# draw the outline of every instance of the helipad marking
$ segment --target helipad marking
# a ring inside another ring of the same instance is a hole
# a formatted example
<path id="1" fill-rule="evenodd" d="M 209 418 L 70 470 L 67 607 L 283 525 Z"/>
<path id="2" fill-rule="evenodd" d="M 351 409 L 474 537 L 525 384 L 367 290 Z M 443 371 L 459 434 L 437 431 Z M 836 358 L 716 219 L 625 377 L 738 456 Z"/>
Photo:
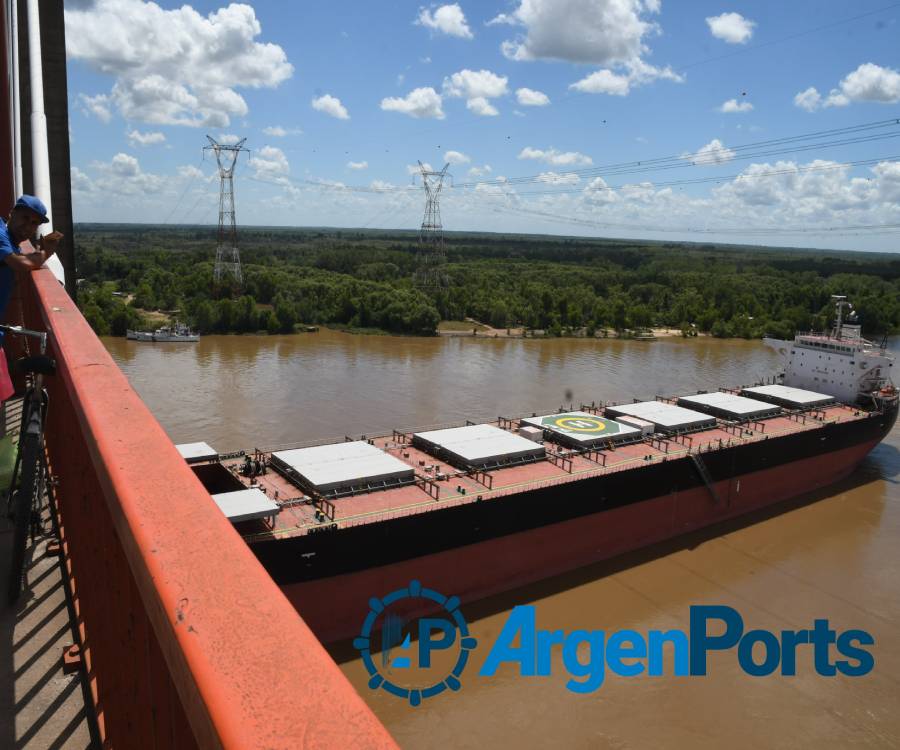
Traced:
<path id="1" fill-rule="evenodd" d="M 555 420 L 554 424 L 563 429 L 575 432 L 600 432 L 606 429 L 606 425 L 601 420 L 583 417 L 563 417 Z"/>

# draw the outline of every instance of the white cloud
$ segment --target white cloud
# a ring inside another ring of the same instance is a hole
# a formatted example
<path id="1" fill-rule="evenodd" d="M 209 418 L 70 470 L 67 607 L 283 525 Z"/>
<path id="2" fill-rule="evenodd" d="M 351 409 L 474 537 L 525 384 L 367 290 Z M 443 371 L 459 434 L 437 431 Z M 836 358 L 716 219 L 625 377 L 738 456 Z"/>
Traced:
<path id="1" fill-rule="evenodd" d="M 249 160 L 249 164 L 254 171 L 254 177 L 262 179 L 281 178 L 290 173 L 290 165 L 283 151 L 277 147 L 265 146 L 253 154 Z"/>
<path id="2" fill-rule="evenodd" d="M 325 94 L 312 100 L 311 105 L 315 110 L 320 111 L 337 119 L 345 120 L 350 119 L 349 113 L 340 100 L 340 99 L 329 94 Z"/>
<path id="3" fill-rule="evenodd" d="M 646 17 L 659 12 L 659 3 L 655 0 L 568 0 L 564 3 L 553 0 L 521 0 L 519 5 L 512 13 L 499 15 L 490 23 L 504 23 L 525 28 L 525 35 L 504 42 L 501 48 L 505 56 L 514 60 L 554 59 L 580 63 L 593 63 L 607 66 L 635 61 L 648 51 L 643 38 L 658 32 L 658 26 Z"/>
<path id="4" fill-rule="evenodd" d="M 369 187 L 375 190 L 384 191 L 390 191 L 395 190 L 396 186 L 389 182 L 381 180 L 376 179 L 371 182 Z"/>
<path id="5" fill-rule="evenodd" d="M 91 178 L 77 167 L 73 165 L 70 170 L 71 187 L 74 192 L 90 193 L 94 191 L 95 187 Z"/>
<path id="6" fill-rule="evenodd" d="M 580 182 L 580 178 L 577 174 L 571 173 L 564 173 L 562 174 L 550 171 L 550 172 L 541 173 L 537 178 L 537 181 L 547 183 L 553 185 L 572 185 Z"/>
<path id="7" fill-rule="evenodd" d="M 499 115 L 499 111 L 493 106 L 489 102 L 485 97 L 476 97 L 471 99 L 467 100 L 466 104 L 467 108 L 475 114 L 481 116 L 495 116 Z"/>
<path id="8" fill-rule="evenodd" d="M 499 76 L 488 70 L 473 71 L 465 69 L 453 74 L 444 80 L 444 91 L 449 96 L 469 99 L 478 97 L 489 98 L 501 97 L 507 93 L 508 78 L 504 76 Z"/>
<path id="9" fill-rule="evenodd" d="M 518 156 L 519 159 L 526 159 L 542 161 L 555 166 L 585 166 L 593 163 L 590 157 L 578 152 L 560 152 L 553 148 L 546 150 L 542 150 L 531 147 L 525 147 Z"/>
<path id="10" fill-rule="evenodd" d="M 726 147 L 718 139 L 714 139 L 702 147 L 695 154 L 686 154 L 681 157 L 686 160 L 690 160 L 692 164 L 700 166 L 705 165 L 718 165 L 726 163 L 734 158 L 734 152 Z"/>
<path id="11" fill-rule="evenodd" d="M 178 175 L 183 178 L 192 179 L 202 178 L 206 175 L 200 169 L 193 165 L 182 165 L 177 168 Z"/>
<path id="12" fill-rule="evenodd" d="M 292 76 L 294 70 L 279 45 L 254 41 L 261 33 L 261 26 L 252 7 L 245 4 L 232 4 L 203 16 L 189 5 L 167 11 L 155 3 L 138 0 L 97 0 L 92 3 L 72 4 L 65 12 L 67 52 L 69 58 L 83 61 L 94 70 L 115 77 L 115 82 L 106 100 L 94 102 L 94 107 L 114 107 L 128 120 L 155 124 L 218 127 L 228 126 L 231 117 L 247 115 L 248 107 L 235 88 L 273 88 Z"/>
<path id="13" fill-rule="evenodd" d="M 347 168 L 354 170 L 364 170 L 368 168 L 368 162 L 366 161 L 356 162 L 352 161 L 348 161 Z"/>
<path id="14" fill-rule="evenodd" d="M 133 146 L 145 146 L 158 144 L 166 142 L 166 138 L 164 134 L 160 132 L 142 132 L 134 129 L 126 133 L 129 143 Z"/>
<path id="15" fill-rule="evenodd" d="M 742 44 L 747 42 L 752 36 L 756 22 L 750 20 L 735 12 L 730 12 L 711 17 L 707 17 L 706 21 L 713 36 L 730 44 Z"/>
<path id="16" fill-rule="evenodd" d="M 298 128 L 292 128 L 288 129 L 277 125 L 275 126 L 268 126 L 263 129 L 263 133 L 271 137 L 285 137 L 289 135 L 300 135 L 304 132 Z"/>
<path id="17" fill-rule="evenodd" d="M 476 166 L 471 167 L 468 171 L 468 176 L 472 178 L 479 178 L 488 175 L 493 171 L 490 165 L 486 164 L 480 167 Z"/>
<path id="18" fill-rule="evenodd" d="M 123 153 L 118 153 L 108 162 L 93 162 L 92 167 L 100 174 L 94 181 L 94 186 L 100 191 L 117 195 L 140 196 L 157 193 L 163 190 L 167 182 L 163 177 L 143 172 L 137 158 Z"/>
<path id="19" fill-rule="evenodd" d="M 794 105 L 809 112 L 816 110 L 820 106 L 821 100 L 821 96 L 815 87 L 809 87 L 809 88 L 796 94 L 793 101 Z"/>
<path id="20" fill-rule="evenodd" d="M 110 100 L 107 95 L 101 94 L 94 96 L 90 96 L 80 93 L 78 99 L 83 113 L 87 116 L 94 116 L 105 123 L 111 122 L 112 114 L 110 107 Z"/>
<path id="21" fill-rule="evenodd" d="M 890 68 L 882 67 L 872 63 L 864 63 L 841 80 L 837 88 L 832 89 L 824 100 L 815 87 L 810 87 L 794 96 L 794 105 L 811 112 L 823 107 L 842 107 L 854 102 L 900 103 L 900 72 Z"/>
<path id="22" fill-rule="evenodd" d="M 381 110 L 399 112 L 415 118 L 423 118 L 444 119 L 445 115 L 442 109 L 442 97 L 431 87 L 423 87 L 412 90 L 406 97 L 389 97 L 381 100 Z"/>
<path id="23" fill-rule="evenodd" d="M 450 150 L 445 153 L 445 157 L 448 163 L 453 164 L 460 164 L 469 163 L 471 160 L 469 156 L 461 152 L 453 150 Z"/>
<path id="24" fill-rule="evenodd" d="M 601 69 L 570 85 L 569 88 L 586 93 L 624 96 L 630 93 L 631 88 L 647 84 L 659 79 L 669 80 L 679 83 L 684 81 L 684 77 L 676 73 L 669 67 L 659 68 L 648 64 L 640 60 L 635 60 L 625 64 L 619 68 L 622 72 L 618 73 L 608 69 Z"/>
<path id="25" fill-rule="evenodd" d="M 499 76 L 487 70 L 474 71 L 465 69 L 453 74 L 444 80 L 443 87 L 445 94 L 450 97 L 465 98 L 467 102 L 467 108 L 475 114 L 483 116 L 495 116 L 500 113 L 488 100 L 492 98 L 503 96 L 508 92 L 507 84 L 509 79 L 504 76 Z"/>
<path id="26" fill-rule="evenodd" d="M 217 143 L 224 145 L 234 145 L 238 143 L 241 139 L 240 135 L 235 134 L 225 133 L 220 133 L 217 137 Z"/>
<path id="27" fill-rule="evenodd" d="M 466 39 L 472 39 L 473 35 L 468 25 L 464 14 L 458 3 L 442 5 L 432 12 L 430 9 L 422 8 L 415 23 L 425 27 L 448 35 Z"/>
<path id="28" fill-rule="evenodd" d="M 849 74 L 841 81 L 837 91 L 832 91 L 829 97 L 833 106 L 841 106 L 850 102 L 863 102 L 895 103 L 900 102 L 900 72 L 894 69 L 882 67 L 872 63 L 865 63 Z"/>
<path id="29" fill-rule="evenodd" d="M 523 87 L 516 90 L 516 95 L 518 103 L 523 106 L 545 106 L 550 104 L 550 100 L 548 96 L 542 92 L 528 88 Z"/>
<path id="30" fill-rule="evenodd" d="M 597 177 L 586 186 L 583 191 L 583 195 L 586 201 L 593 204 L 606 204 L 616 202 L 619 198 L 618 193 L 610 189 L 605 180 L 601 177 Z"/>
<path id="31" fill-rule="evenodd" d="M 737 99 L 730 99 L 723 103 L 718 109 L 719 112 L 726 113 L 739 113 L 748 112 L 753 110 L 753 105 L 748 101 L 744 101 L 738 102 Z"/>
<path id="32" fill-rule="evenodd" d="M 421 165 L 421 168 L 419 164 L 412 165 L 412 164 L 406 166 L 406 170 L 408 175 L 417 175 L 421 174 L 422 167 L 424 167 L 425 171 L 434 171 L 430 163 L 426 162 Z"/>

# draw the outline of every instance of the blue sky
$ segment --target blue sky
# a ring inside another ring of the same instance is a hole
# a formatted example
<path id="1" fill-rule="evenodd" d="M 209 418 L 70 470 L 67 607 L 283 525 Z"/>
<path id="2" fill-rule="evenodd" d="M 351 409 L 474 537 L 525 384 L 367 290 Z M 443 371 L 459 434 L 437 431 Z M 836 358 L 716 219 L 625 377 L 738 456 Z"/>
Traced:
<path id="1" fill-rule="evenodd" d="M 660 2 L 656 0 L 529 0 L 442 4 L 349 2 L 241 4 L 83 0 L 66 4 L 75 221 L 216 223 L 218 184 L 211 159 L 202 152 L 207 133 L 225 142 L 243 136 L 251 153 L 240 155 L 235 182 L 238 224 L 415 228 L 421 221 L 423 194 L 410 172 L 418 159 L 435 168 L 452 163 L 442 202 L 444 229 L 553 233 L 900 251 L 900 123 L 886 122 L 900 115 L 900 2 Z M 882 125 L 785 144 L 740 149 L 763 141 L 876 123 Z M 652 170 L 645 162 L 671 156 Z"/>

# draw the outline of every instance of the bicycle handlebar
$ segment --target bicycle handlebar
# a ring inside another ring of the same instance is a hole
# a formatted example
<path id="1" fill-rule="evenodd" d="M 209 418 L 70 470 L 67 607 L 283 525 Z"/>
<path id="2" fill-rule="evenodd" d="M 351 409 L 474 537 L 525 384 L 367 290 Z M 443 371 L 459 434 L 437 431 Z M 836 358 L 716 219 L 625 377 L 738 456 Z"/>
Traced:
<path id="1" fill-rule="evenodd" d="M 0 331 L 11 333 L 17 335 L 21 335 L 40 339 L 40 346 L 41 354 L 45 353 L 46 349 L 47 333 L 24 328 L 23 326 L 10 325 L 6 324 L 0 324 Z"/>

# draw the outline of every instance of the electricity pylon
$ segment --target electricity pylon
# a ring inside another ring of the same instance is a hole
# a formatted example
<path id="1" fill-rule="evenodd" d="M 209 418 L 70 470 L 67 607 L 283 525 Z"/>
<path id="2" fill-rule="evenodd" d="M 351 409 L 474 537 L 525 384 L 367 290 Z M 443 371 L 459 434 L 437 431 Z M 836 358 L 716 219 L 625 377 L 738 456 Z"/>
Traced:
<path id="1" fill-rule="evenodd" d="M 414 274 L 414 281 L 419 287 L 443 289 L 449 285 L 445 270 L 446 259 L 443 242 L 443 236 L 439 200 L 440 193 L 450 164 L 446 164 L 440 172 L 428 170 L 419 160 L 420 171 L 426 196 L 425 210 L 419 236 L 418 266 Z"/>
<path id="2" fill-rule="evenodd" d="M 243 148 L 246 137 L 233 145 L 220 144 L 207 134 L 207 137 L 211 145 L 203 149 L 213 151 L 216 157 L 220 180 L 219 215 L 217 246 L 214 270 L 214 283 L 219 286 L 224 276 L 232 276 L 238 285 L 242 285 L 242 274 L 238 248 L 235 215 L 233 180 L 234 169 L 239 153 L 248 149 Z"/>

